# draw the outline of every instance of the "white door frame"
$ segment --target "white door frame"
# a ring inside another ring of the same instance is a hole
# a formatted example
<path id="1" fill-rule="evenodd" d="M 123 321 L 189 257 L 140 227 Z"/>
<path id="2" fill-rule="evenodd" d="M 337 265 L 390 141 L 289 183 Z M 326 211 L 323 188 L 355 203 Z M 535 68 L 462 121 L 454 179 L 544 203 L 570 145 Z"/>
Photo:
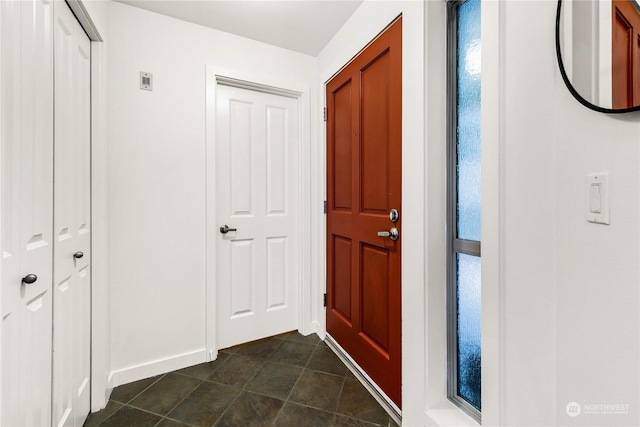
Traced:
<path id="1" fill-rule="evenodd" d="M 110 367 L 109 294 L 108 255 L 108 186 L 108 178 L 106 161 L 107 155 L 106 121 L 107 109 L 106 64 L 107 53 L 100 33 L 89 10 L 85 6 L 88 0 L 65 0 L 90 39 L 91 83 L 90 91 L 91 125 L 91 250 L 91 356 L 91 412 L 98 411 L 106 406 L 113 387 L 109 379 Z"/>
<path id="2" fill-rule="evenodd" d="M 315 332 L 311 321 L 310 260 L 310 232 L 311 228 L 310 203 L 310 135 L 309 130 L 310 114 L 309 89 L 298 84 L 292 84 L 284 78 L 269 78 L 254 72 L 232 71 L 213 66 L 207 65 L 205 70 L 206 96 L 206 161 L 206 184 L 205 188 L 206 212 L 206 301 L 205 306 L 206 314 L 205 337 L 208 361 L 215 360 L 218 352 L 217 341 L 217 265 L 216 243 L 219 236 L 216 199 L 209 194 L 215 194 L 216 184 L 215 156 L 216 140 L 216 86 L 222 84 L 275 94 L 290 96 L 295 95 L 299 101 L 300 127 L 300 143 L 298 159 L 298 177 L 300 184 L 299 188 L 297 212 L 298 216 L 298 237 L 293 245 L 300 255 L 300 264 L 298 274 L 298 331 L 304 335 Z"/>

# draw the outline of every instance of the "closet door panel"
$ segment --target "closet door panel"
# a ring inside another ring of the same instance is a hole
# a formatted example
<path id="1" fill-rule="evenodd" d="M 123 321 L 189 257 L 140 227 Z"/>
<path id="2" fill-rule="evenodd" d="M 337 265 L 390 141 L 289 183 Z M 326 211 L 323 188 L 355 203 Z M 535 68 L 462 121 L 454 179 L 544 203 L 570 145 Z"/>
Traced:
<path id="1" fill-rule="evenodd" d="M 90 168 L 90 41 L 66 4 L 61 1 L 55 3 L 54 35 L 55 59 L 55 136 L 54 223 L 53 345 L 53 424 L 57 426 L 81 426 L 89 412 L 90 370 Z"/>
<path id="2" fill-rule="evenodd" d="M 51 418 L 51 371 L 52 295 L 53 153 L 53 73 L 52 6 L 47 1 L 36 0 L 32 1 L 0 1 L 0 89 L 1 93 L 0 122 L 0 247 L 1 264 L 0 293 L 0 403 L 0 425 L 22 426 L 29 425 L 49 425 Z"/>

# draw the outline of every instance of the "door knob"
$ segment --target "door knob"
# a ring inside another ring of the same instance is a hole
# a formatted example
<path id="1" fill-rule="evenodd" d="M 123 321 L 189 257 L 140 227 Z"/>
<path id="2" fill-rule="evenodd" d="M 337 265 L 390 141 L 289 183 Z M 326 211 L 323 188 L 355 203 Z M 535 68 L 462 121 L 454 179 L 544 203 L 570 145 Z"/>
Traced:
<path id="1" fill-rule="evenodd" d="M 74 258 L 79 259 L 83 257 L 84 256 L 83 252 L 79 251 L 77 252 L 73 255 Z"/>
<path id="2" fill-rule="evenodd" d="M 226 224 L 220 227 L 220 232 L 223 234 L 225 234 L 229 232 L 230 231 L 237 231 L 237 229 L 235 228 L 229 228 Z"/>
<path id="3" fill-rule="evenodd" d="M 399 237 L 399 232 L 397 228 L 393 227 L 388 231 L 380 231 L 376 234 L 380 237 L 389 237 L 391 240 L 396 241 Z"/>
<path id="4" fill-rule="evenodd" d="M 37 276 L 34 274 L 29 274 L 22 278 L 22 282 L 26 284 L 31 284 L 37 281 Z"/>

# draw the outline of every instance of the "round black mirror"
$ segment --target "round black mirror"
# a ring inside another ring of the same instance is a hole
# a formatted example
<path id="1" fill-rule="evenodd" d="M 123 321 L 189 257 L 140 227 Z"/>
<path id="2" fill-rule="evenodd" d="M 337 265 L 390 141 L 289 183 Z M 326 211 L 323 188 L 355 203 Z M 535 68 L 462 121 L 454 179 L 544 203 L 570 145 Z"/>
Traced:
<path id="1" fill-rule="evenodd" d="M 556 51 L 561 75 L 569 90 L 576 99 L 588 108 L 605 113 L 621 113 L 640 110 L 640 0 L 558 0 L 556 19 Z"/>

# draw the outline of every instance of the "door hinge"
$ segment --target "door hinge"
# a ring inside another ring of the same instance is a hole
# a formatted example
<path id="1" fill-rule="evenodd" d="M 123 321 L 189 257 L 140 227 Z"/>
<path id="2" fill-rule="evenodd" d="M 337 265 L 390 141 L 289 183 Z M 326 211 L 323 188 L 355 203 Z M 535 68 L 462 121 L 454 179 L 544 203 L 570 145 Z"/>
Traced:
<path id="1" fill-rule="evenodd" d="M 324 214 L 327 214 L 327 202 L 325 199 L 324 204 L 324 209 L 323 207 Z"/>
<path id="2" fill-rule="evenodd" d="M 324 112 L 323 114 L 325 123 L 327 120 L 327 109 L 328 108 L 324 107 Z"/>
<path id="3" fill-rule="evenodd" d="M 323 306 L 326 307 L 327 305 L 327 294 L 325 293 L 323 297 Z"/>

